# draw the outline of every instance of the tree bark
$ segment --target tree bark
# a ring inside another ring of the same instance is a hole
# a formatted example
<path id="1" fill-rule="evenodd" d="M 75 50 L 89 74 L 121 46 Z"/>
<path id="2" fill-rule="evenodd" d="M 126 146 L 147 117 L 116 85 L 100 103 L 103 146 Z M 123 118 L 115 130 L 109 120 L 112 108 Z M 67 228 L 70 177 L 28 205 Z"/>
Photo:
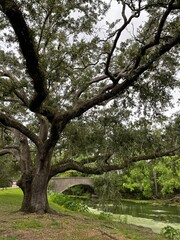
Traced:
<path id="1" fill-rule="evenodd" d="M 32 182 L 31 195 L 31 207 L 30 211 L 32 212 L 41 213 L 45 213 L 50 211 L 49 204 L 48 205 L 47 190 L 48 184 L 49 178 L 48 180 L 49 175 L 49 171 L 48 162 L 46 163 L 46 162 L 39 165 L 41 165 L 38 172 L 35 175 Z"/>
<path id="2" fill-rule="evenodd" d="M 38 174 L 40 175 L 35 176 L 34 180 L 32 184 L 31 194 L 30 211 L 30 212 L 41 213 L 45 213 L 50 212 L 50 208 L 48 203 L 47 192 L 48 181 L 47 180 L 47 176 L 43 174 Z"/>
<path id="3" fill-rule="evenodd" d="M 23 174 L 19 181 L 18 180 L 17 184 L 21 189 L 23 192 L 23 199 L 22 204 L 20 210 L 21 211 L 26 212 L 30 212 L 31 200 L 31 190 L 32 180 L 32 176 L 28 176 L 24 174 Z"/>
<path id="4" fill-rule="evenodd" d="M 51 212 L 51 210 L 48 203 L 47 192 L 49 177 L 48 171 L 49 171 L 47 162 L 39 164 L 42 166 L 40 167 L 37 173 L 37 171 L 33 175 L 27 176 L 29 175 L 22 175 L 21 179 L 19 180 L 17 184 L 22 190 L 24 195 L 22 205 L 20 210 L 24 212 L 33 213 L 38 213 L 42 214 L 44 213 Z"/>

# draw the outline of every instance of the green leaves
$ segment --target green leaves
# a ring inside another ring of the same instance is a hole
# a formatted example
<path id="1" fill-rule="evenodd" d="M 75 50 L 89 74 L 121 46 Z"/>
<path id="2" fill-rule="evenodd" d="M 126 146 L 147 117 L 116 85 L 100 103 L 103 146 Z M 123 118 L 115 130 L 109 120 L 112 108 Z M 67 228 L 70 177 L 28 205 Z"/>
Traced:
<path id="1" fill-rule="evenodd" d="M 51 201 L 72 211 L 83 212 L 88 212 L 88 207 L 82 202 L 81 201 L 70 196 L 56 193 L 51 193 L 50 195 L 50 199 Z"/>
<path id="2" fill-rule="evenodd" d="M 162 234 L 163 235 L 169 239 L 172 240 L 178 240 L 180 236 L 180 231 L 179 229 L 175 229 L 172 227 L 168 225 L 169 226 L 164 227 L 161 232 Z"/>
<path id="3" fill-rule="evenodd" d="M 179 29 L 178 6 L 158 1 L 119 1 L 119 15 L 116 20 L 106 19 L 106 14 L 110 9 L 111 4 L 107 4 L 103 1 L 82 0 L 70 1 L 43 0 L 29 2 L 22 0 L 10 3 L 17 7 L 15 13 L 10 7 L 11 19 L 7 11 L 9 0 L 5 0 L 0 4 L 7 7 L 1 8 L 0 19 L 1 41 L 0 58 L 0 68 L 1 108 L 3 113 L 8 114 L 21 123 L 19 131 L 23 131 L 23 124 L 34 134 L 26 134 L 39 140 L 39 122 L 36 114 L 42 115 L 47 121 L 47 142 L 43 142 L 44 149 L 54 149 L 57 143 L 58 147 L 54 155 L 57 163 L 58 157 L 62 160 L 73 159 L 79 161 L 79 156 L 97 156 L 97 160 L 92 163 L 101 169 L 104 163 L 100 156 L 113 155 L 109 161 L 113 164 L 122 164 L 142 155 L 149 154 L 155 154 L 159 149 L 164 151 L 170 147 L 180 143 L 176 128 L 172 125 L 165 128 L 162 123 L 167 120 L 163 115 L 163 111 L 171 104 L 172 90 L 179 86 L 177 73 L 179 66 L 178 46 Z M 122 41 L 123 34 L 141 13 L 146 15 L 141 26 L 135 31 L 131 28 L 126 40 Z M 22 22 L 11 21 L 17 16 Z M 34 147 L 30 141 L 30 146 L 34 152 Z M 158 123 L 162 127 L 156 127 Z"/>
<path id="4" fill-rule="evenodd" d="M 180 175 L 180 159 L 177 155 L 177 157 L 167 158 L 165 158 L 161 161 L 155 166 L 155 169 L 159 175 L 158 179 L 157 180 L 158 182 L 162 187 L 161 191 L 162 195 L 166 195 L 171 194 L 174 192 L 178 191 L 178 190 L 180 187 L 179 179 Z"/>
<path id="5" fill-rule="evenodd" d="M 137 163 L 132 167 L 130 167 L 128 171 L 125 171 L 125 173 L 122 177 L 123 184 L 122 186 L 122 190 L 123 192 L 130 191 L 132 195 L 137 195 L 134 197 L 140 197 L 148 199 L 148 198 L 152 198 L 153 194 L 153 180 L 151 174 L 151 166 L 146 162 L 142 162 L 144 161 Z"/>

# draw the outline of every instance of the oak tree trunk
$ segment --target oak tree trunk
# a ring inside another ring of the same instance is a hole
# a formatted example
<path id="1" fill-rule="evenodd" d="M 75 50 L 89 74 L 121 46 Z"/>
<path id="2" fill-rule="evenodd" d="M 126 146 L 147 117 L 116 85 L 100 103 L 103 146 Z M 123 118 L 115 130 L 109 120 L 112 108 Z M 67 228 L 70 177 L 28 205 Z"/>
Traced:
<path id="1" fill-rule="evenodd" d="M 40 173 L 36 175 L 33 180 L 31 190 L 31 200 L 30 204 L 31 204 L 30 210 L 31 212 L 42 213 L 46 213 L 50 211 L 49 205 L 48 202 L 47 194 L 48 180 L 48 175 L 45 173 Z"/>
<path id="2" fill-rule="evenodd" d="M 43 172 L 40 172 L 31 177 L 26 176 L 22 176 L 20 180 L 18 182 L 18 186 L 22 189 L 23 193 L 23 198 L 22 205 L 20 210 L 24 212 L 35 213 L 46 213 L 51 211 L 51 210 L 48 203 L 47 192 L 48 180 L 48 176 L 47 174 Z"/>
<path id="3" fill-rule="evenodd" d="M 49 174 L 51 157 L 48 153 L 44 158 L 44 153 L 43 151 L 42 155 L 38 155 L 38 159 L 36 161 L 36 166 L 34 170 L 32 171 L 26 171 L 18 182 L 18 186 L 22 189 L 24 195 L 22 205 L 20 210 L 26 212 L 42 213 L 46 213 L 51 211 L 48 203 L 47 193 L 47 189 L 49 180 Z"/>

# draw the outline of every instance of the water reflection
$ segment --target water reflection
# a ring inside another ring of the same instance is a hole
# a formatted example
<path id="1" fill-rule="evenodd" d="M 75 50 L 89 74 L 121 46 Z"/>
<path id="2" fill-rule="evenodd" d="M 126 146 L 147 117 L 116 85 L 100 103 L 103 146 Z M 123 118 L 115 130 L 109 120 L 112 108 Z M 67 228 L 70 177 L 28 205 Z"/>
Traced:
<path id="1" fill-rule="evenodd" d="M 154 221 L 159 221 L 169 223 L 180 223 L 180 206 L 160 205 L 151 204 L 147 203 L 141 202 L 136 203 L 131 201 L 121 201 L 121 203 L 117 206 L 109 205 L 109 204 L 104 207 L 106 208 L 101 208 L 101 210 L 103 210 L 116 214 L 126 215 L 130 215 L 134 217 L 146 218 L 156 220 Z M 96 207 L 97 209 L 97 204 Z"/>

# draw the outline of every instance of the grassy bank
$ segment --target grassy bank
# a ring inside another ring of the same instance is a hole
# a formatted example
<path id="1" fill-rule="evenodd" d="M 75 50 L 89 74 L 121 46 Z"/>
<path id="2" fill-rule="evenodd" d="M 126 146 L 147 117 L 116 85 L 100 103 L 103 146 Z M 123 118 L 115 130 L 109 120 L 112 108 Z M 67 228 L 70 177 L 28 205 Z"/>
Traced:
<path id="1" fill-rule="evenodd" d="M 107 219 L 107 217 L 103 218 L 102 216 L 96 216 L 92 214 L 83 214 L 68 212 L 57 205 L 51 202 L 50 205 L 55 209 L 63 213 L 59 215 L 53 215 L 47 214 L 43 215 L 29 214 L 24 214 L 17 211 L 20 207 L 22 199 L 22 192 L 18 189 L 9 189 L 7 190 L 0 190 L 0 240 L 47 240 L 56 240 L 60 239 L 65 240 L 112 240 L 110 239 L 119 240 L 166 240 L 161 235 L 155 234 L 149 229 L 126 224 L 118 222 L 114 222 Z"/>

